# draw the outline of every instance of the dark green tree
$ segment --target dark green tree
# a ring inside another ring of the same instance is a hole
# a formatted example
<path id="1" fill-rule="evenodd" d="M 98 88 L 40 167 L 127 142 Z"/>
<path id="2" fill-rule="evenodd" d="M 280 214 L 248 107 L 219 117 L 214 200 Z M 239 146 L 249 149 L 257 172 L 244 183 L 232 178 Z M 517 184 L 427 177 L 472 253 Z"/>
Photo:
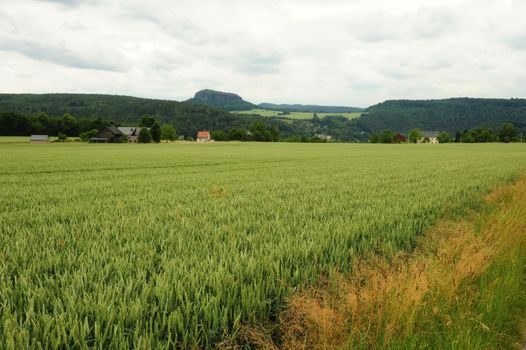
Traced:
<path id="1" fill-rule="evenodd" d="M 455 136 L 454 142 L 457 143 L 463 142 L 462 141 L 462 134 L 461 132 L 457 130 Z"/>
<path id="2" fill-rule="evenodd" d="M 146 127 L 150 128 L 156 121 L 157 120 L 153 117 L 149 115 L 144 115 L 141 120 L 140 125 L 142 127 Z"/>
<path id="3" fill-rule="evenodd" d="M 446 131 L 441 131 L 437 137 L 439 143 L 447 143 L 451 142 L 451 138 L 450 134 Z"/>
<path id="4" fill-rule="evenodd" d="M 138 137 L 138 142 L 141 143 L 150 143 L 152 140 L 149 130 L 145 127 L 142 127 L 140 131 Z"/>
<path id="5" fill-rule="evenodd" d="M 62 132 L 65 134 L 73 135 L 77 134 L 76 132 L 76 128 L 77 120 L 71 115 L 67 113 L 63 115 L 62 120 Z"/>
<path id="6" fill-rule="evenodd" d="M 235 140 L 242 141 L 246 141 L 248 137 L 248 133 L 246 129 L 242 128 L 233 128 L 228 132 L 228 136 L 229 140 Z"/>
<path id="7" fill-rule="evenodd" d="M 498 135 L 501 142 L 509 142 L 516 141 L 519 133 L 519 129 L 515 127 L 512 123 L 505 123 L 500 126 Z"/>
<path id="8" fill-rule="evenodd" d="M 369 142 L 372 143 L 379 143 L 379 136 L 376 134 L 372 134 L 370 139 Z"/>
<path id="9" fill-rule="evenodd" d="M 221 130 L 216 130 L 211 132 L 211 138 L 216 141 L 227 141 L 228 139 L 228 134 Z"/>
<path id="10" fill-rule="evenodd" d="M 379 142 L 387 144 L 394 143 L 394 137 L 395 135 L 393 131 L 389 130 L 385 130 L 380 134 L 379 138 Z"/>
<path id="11" fill-rule="evenodd" d="M 152 141 L 155 143 L 159 143 L 161 140 L 161 128 L 158 122 L 156 120 L 152 125 L 150 129 L 150 133 Z"/>

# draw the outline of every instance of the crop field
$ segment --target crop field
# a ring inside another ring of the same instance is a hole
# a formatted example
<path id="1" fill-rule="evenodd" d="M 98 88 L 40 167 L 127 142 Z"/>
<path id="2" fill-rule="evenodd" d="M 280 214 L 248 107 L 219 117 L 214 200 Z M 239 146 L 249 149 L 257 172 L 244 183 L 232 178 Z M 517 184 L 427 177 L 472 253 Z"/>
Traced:
<path id="1" fill-rule="evenodd" d="M 0 143 L 28 143 L 29 141 L 29 137 L 23 136 L 0 136 Z"/>
<path id="2" fill-rule="evenodd" d="M 253 109 L 246 111 L 237 111 L 232 113 L 243 114 L 254 114 L 259 115 L 265 117 L 279 117 L 291 119 L 312 119 L 314 114 L 315 113 L 309 112 L 291 112 L 288 114 L 280 114 L 283 112 L 273 110 L 259 109 Z M 339 116 L 344 117 L 350 119 L 358 118 L 362 113 L 358 112 L 352 113 L 316 113 L 318 118 L 322 118 L 326 116 Z"/>
<path id="3" fill-rule="evenodd" d="M 521 144 L 383 145 L 251 143 L 171 144 L 112 144 L 56 143 L 40 145 L 0 143 L 0 348 L 191 348 L 209 348 L 236 336 L 241 325 L 275 318 L 285 299 L 294 290 L 314 283 L 323 275 L 335 270 L 348 271 L 352 257 L 374 251 L 388 254 L 412 247 L 417 236 L 443 213 L 477 205 L 476 196 L 515 178 L 526 169 L 526 146 Z"/>

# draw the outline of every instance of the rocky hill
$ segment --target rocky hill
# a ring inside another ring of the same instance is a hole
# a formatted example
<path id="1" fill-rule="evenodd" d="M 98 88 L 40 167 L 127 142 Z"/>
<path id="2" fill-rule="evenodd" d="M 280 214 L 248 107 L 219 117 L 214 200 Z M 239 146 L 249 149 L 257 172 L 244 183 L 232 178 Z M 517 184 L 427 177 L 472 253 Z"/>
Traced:
<path id="1" fill-rule="evenodd" d="M 238 95 L 233 93 L 223 92 L 207 89 L 196 92 L 194 97 L 184 102 L 195 104 L 204 105 L 217 108 L 223 109 L 227 111 L 236 111 L 249 110 L 257 107 L 253 104 L 243 100 L 243 98 Z"/>

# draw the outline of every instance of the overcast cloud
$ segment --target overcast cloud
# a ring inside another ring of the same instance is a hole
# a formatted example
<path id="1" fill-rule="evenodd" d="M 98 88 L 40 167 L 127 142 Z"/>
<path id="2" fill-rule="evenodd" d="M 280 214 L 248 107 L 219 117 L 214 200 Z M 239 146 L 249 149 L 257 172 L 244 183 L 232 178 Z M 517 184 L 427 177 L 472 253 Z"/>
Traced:
<path id="1" fill-rule="evenodd" d="M 526 97 L 526 0 L 396 0 L 257 0 L 151 0 L 104 1 L 100 0 L 0 0 L 0 92 L 71 92 L 106 93 L 181 100 L 189 98 L 199 89 L 207 88 L 235 92 L 252 102 L 328 104 L 366 106 L 388 99 L 419 99 L 463 96 L 476 97 Z"/>

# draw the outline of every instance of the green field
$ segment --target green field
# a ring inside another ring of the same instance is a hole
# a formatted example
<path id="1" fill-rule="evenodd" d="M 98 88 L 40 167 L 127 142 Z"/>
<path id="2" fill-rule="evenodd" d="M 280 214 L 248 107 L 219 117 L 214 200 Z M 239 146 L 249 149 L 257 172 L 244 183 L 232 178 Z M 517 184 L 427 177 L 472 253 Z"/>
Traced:
<path id="1" fill-rule="evenodd" d="M 29 137 L 27 136 L 0 136 L 0 143 L 28 143 L 29 141 Z"/>
<path id="2" fill-rule="evenodd" d="M 0 143 L 30 143 L 30 137 L 28 136 L 0 136 Z M 68 141 L 79 141 L 79 137 L 70 137 L 69 136 Z M 51 136 L 50 139 L 53 143 L 53 141 L 58 141 L 58 137 L 54 136 Z"/>
<path id="3" fill-rule="evenodd" d="M 315 113 L 309 112 L 290 112 L 290 114 L 279 114 L 283 112 L 278 111 L 261 109 L 253 109 L 246 111 L 236 111 L 231 113 L 242 114 L 254 114 L 259 115 L 265 117 L 279 117 L 293 119 L 312 119 L 314 114 Z M 322 118 L 326 116 L 341 116 L 350 119 L 358 118 L 362 113 L 358 112 L 352 113 L 316 113 L 317 117 Z"/>
<path id="4" fill-rule="evenodd" d="M 170 348 L 209 347 L 235 335 L 240 325 L 273 318 L 293 289 L 314 283 L 321 275 L 337 269 L 348 271 L 351 257 L 374 251 L 388 253 L 413 247 L 415 237 L 438 218 L 446 207 L 449 212 L 478 204 L 473 196 L 514 178 L 526 168 L 526 146 L 519 144 L 381 145 L 252 143 L 112 145 L 75 143 L 37 145 L 0 143 L 0 348 Z"/>

